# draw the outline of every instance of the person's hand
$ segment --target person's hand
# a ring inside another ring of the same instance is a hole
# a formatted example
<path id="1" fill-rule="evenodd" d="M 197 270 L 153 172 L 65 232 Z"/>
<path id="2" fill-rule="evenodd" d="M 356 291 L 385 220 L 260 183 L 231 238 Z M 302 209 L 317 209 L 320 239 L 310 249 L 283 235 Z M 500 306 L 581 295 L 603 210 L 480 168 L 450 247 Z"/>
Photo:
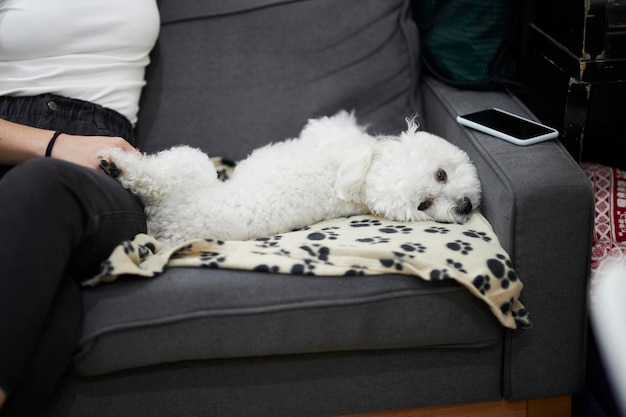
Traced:
<path id="1" fill-rule="evenodd" d="M 136 151 L 134 147 L 124 139 L 120 137 L 92 136 L 82 136 L 65 134 L 61 134 L 56 141 L 52 149 L 51 156 L 55 158 L 63 159 L 81 165 L 95 169 L 99 168 L 96 155 L 101 149 L 113 147 L 119 148 L 126 151 Z"/>

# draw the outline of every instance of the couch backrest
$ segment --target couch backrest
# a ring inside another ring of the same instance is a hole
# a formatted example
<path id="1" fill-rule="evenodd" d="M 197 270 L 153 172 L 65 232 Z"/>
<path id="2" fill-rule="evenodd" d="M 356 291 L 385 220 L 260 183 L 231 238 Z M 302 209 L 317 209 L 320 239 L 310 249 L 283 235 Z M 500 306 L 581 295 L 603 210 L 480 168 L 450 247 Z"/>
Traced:
<path id="1" fill-rule="evenodd" d="M 418 89 L 419 72 L 418 59 L 419 46 L 417 30 L 411 18 L 409 0 L 187 0 L 164 0 L 159 2 L 162 22 L 161 33 L 147 73 L 148 84 L 143 92 L 137 132 L 139 149 L 150 152 L 183 143 L 202 148 L 211 155 L 239 159 L 258 146 L 297 135 L 307 119 L 332 114 L 341 109 L 354 109 L 362 122 L 369 123 L 373 133 L 393 133 L 405 128 L 404 118 L 420 112 Z"/>

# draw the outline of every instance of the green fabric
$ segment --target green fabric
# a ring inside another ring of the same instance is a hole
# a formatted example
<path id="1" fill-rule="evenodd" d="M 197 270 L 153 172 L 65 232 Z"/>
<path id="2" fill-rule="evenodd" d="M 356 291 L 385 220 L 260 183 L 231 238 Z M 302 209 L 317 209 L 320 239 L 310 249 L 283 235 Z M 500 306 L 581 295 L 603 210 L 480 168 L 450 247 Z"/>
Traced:
<path id="1" fill-rule="evenodd" d="M 424 63 L 432 73 L 449 82 L 465 85 L 480 85 L 492 83 L 498 79 L 510 77 L 514 71 L 514 66 L 510 60 L 503 59 L 512 33 L 513 18 L 516 5 L 514 1 L 488 0 L 421 0 L 414 3 L 415 15 L 421 31 Z"/>

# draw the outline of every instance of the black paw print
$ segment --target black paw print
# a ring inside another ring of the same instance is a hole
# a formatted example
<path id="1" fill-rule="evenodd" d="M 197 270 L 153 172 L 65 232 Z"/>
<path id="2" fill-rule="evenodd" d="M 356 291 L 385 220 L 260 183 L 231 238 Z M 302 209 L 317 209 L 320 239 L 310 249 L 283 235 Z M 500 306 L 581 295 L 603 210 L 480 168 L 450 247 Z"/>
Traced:
<path id="1" fill-rule="evenodd" d="M 316 266 L 310 260 L 306 260 L 302 263 L 298 264 L 293 264 L 292 269 L 291 267 L 290 273 L 296 275 L 307 275 L 311 276 L 315 275 L 314 270 Z"/>
<path id="2" fill-rule="evenodd" d="M 454 261 L 453 259 L 447 259 L 446 262 L 449 266 L 463 273 L 467 273 L 467 272 L 464 268 L 462 263 Z"/>
<path id="3" fill-rule="evenodd" d="M 528 312 L 525 308 L 521 308 L 518 310 L 513 310 L 512 315 L 515 321 L 517 328 L 527 329 L 532 327 L 532 324 L 530 320 L 530 316 Z"/>
<path id="4" fill-rule="evenodd" d="M 264 237 L 255 239 L 255 242 L 259 242 L 260 243 L 255 246 L 266 249 L 269 248 L 273 248 L 279 246 L 282 235 L 276 235 L 274 236 L 268 237 Z"/>
<path id="5" fill-rule="evenodd" d="M 402 250 L 406 252 L 410 252 L 425 253 L 427 249 L 428 248 L 420 243 L 405 243 L 400 246 Z"/>
<path id="6" fill-rule="evenodd" d="M 491 242 L 492 239 L 484 232 L 472 230 L 468 230 L 463 232 L 464 235 L 471 238 L 475 238 L 480 239 L 486 242 Z"/>
<path id="7" fill-rule="evenodd" d="M 478 290 L 482 295 L 484 295 L 491 289 L 490 278 L 489 276 L 483 275 L 479 275 L 473 279 L 473 284 Z"/>
<path id="8" fill-rule="evenodd" d="M 413 255 L 402 252 L 392 251 L 393 255 L 400 259 L 406 258 L 413 259 L 414 257 Z"/>
<path id="9" fill-rule="evenodd" d="M 375 227 L 381 226 L 382 224 L 379 220 L 375 219 L 362 219 L 360 220 L 352 220 L 350 223 L 350 227 L 370 227 L 374 226 Z"/>
<path id="10" fill-rule="evenodd" d="M 125 254 L 127 254 L 127 255 L 135 252 L 135 248 L 130 240 L 127 240 L 122 242 L 122 246 L 124 250 Z"/>
<path id="11" fill-rule="evenodd" d="M 256 272 L 269 272 L 276 273 L 280 270 L 279 266 L 271 266 L 264 264 L 260 264 L 256 266 L 255 266 L 252 270 Z"/>
<path id="12" fill-rule="evenodd" d="M 219 245 L 224 245 L 225 243 L 224 241 L 220 240 L 213 239 L 209 238 L 207 238 L 203 240 L 209 243 L 213 243 L 213 242 Z M 191 245 L 187 246 L 190 248 L 193 246 Z"/>
<path id="13" fill-rule="evenodd" d="M 357 239 L 356 241 L 364 243 L 377 244 L 384 244 L 389 242 L 390 240 L 391 239 L 379 236 L 374 236 L 370 238 L 365 238 Z"/>
<path id="14" fill-rule="evenodd" d="M 515 302 L 515 300 L 514 298 L 510 298 L 510 300 L 504 303 L 500 306 L 500 311 L 504 314 L 506 315 L 509 311 L 511 311 Z"/>
<path id="15" fill-rule="evenodd" d="M 192 244 L 188 244 L 179 248 L 176 252 L 174 252 L 171 256 L 172 259 L 176 259 L 181 258 L 187 256 L 187 253 L 192 251 L 193 250 L 193 246 Z M 207 240 L 210 241 L 212 240 Z"/>
<path id="16" fill-rule="evenodd" d="M 199 254 L 200 261 L 202 266 L 210 268 L 219 268 L 220 263 L 223 263 L 226 259 L 226 257 L 219 253 L 215 252 L 208 252 L 204 251 Z"/>
<path id="17" fill-rule="evenodd" d="M 402 225 L 389 225 L 391 226 L 386 226 L 378 230 L 383 233 L 391 234 L 400 233 L 407 234 L 411 233 L 413 229 L 409 227 Z"/>
<path id="18" fill-rule="evenodd" d="M 450 233 L 450 229 L 446 228 L 447 227 L 435 226 L 431 226 L 424 230 L 426 233 L 439 234 L 446 234 Z"/>
<path id="19" fill-rule="evenodd" d="M 314 232 L 308 235 L 307 238 L 309 240 L 319 241 L 327 238 L 330 240 L 337 240 L 340 235 L 334 231 L 339 229 L 339 227 L 334 226 L 332 227 L 328 227 L 321 229 L 321 231 Z"/>
<path id="20" fill-rule="evenodd" d="M 330 248 L 322 246 L 318 244 L 313 244 L 312 247 L 306 246 L 301 246 L 300 248 L 308 253 L 311 257 L 316 258 L 322 261 L 328 261 L 328 257 L 330 253 Z"/>
<path id="21" fill-rule="evenodd" d="M 363 276 L 365 275 L 365 271 L 361 269 L 348 269 L 344 274 L 344 276 Z"/>
<path id="22" fill-rule="evenodd" d="M 286 256 L 290 256 L 291 252 L 290 250 L 284 248 L 280 248 L 279 252 L 278 253 Z"/>
<path id="23" fill-rule="evenodd" d="M 148 242 L 148 243 L 142 245 L 138 245 L 138 253 L 140 261 L 143 261 L 148 257 L 155 253 L 156 248 L 153 244 Z"/>
<path id="24" fill-rule="evenodd" d="M 100 276 L 111 275 L 114 271 L 115 269 L 111 260 L 107 259 L 107 260 L 101 262 L 98 275 Z"/>
<path id="25" fill-rule="evenodd" d="M 216 168 L 217 176 L 220 181 L 224 182 L 232 177 L 232 174 L 236 166 L 236 162 L 229 159 L 219 157 L 215 157 L 210 159 Z"/>
<path id="26" fill-rule="evenodd" d="M 397 261 L 396 259 L 381 259 L 379 260 L 382 265 L 387 268 L 392 268 L 398 271 L 402 271 L 404 269 L 402 263 Z"/>
<path id="27" fill-rule="evenodd" d="M 449 242 L 446 246 L 450 249 L 454 251 L 459 252 L 464 255 L 468 255 L 473 249 L 471 244 L 470 243 L 459 240 L 455 240 L 454 242 Z"/>
<path id="28" fill-rule="evenodd" d="M 217 178 L 222 182 L 224 182 L 229 179 L 229 174 L 227 168 L 217 169 Z"/>
<path id="29" fill-rule="evenodd" d="M 121 176 L 122 172 L 122 170 L 114 163 L 116 162 L 105 160 L 107 159 L 104 159 L 100 160 L 99 165 L 102 170 L 103 171 L 110 176 L 114 178 Z"/>
<path id="30" fill-rule="evenodd" d="M 433 281 L 439 281 L 444 280 L 452 278 L 451 277 L 448 270 L 446 269 L 435 269 L 431 271 L 430 276 L 430 280 Z"/>
<path id="31" fill-rule="evenodd" d="M 495 260 L 494 258 L 487 260 L 487 265 L 490 271 L 500 282 L 501 287 L 505 289 L 509 288 L 510 284 L 518 280 L 518 277 L 516 273 L 512 268 L 512 264 L 510 260 L 505 256 L 501 254 L 497 254 Z"/>

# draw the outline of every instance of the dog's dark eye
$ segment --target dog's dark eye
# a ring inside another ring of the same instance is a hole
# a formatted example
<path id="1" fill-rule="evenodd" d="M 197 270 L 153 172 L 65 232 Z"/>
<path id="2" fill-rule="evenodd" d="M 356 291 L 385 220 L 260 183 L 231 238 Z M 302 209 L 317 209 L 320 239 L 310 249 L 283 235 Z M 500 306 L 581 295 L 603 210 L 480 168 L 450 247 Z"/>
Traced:
<path id="1" fill-rule="evenodd" d="M 418 210 L 421 211 L 427 210 L 430 206 L 431 208 L 432 202 L 427 200 L 422 202 L 418 205 Z"/>
<path id="2" fill-rule="evenodd" d="M 447 179 L 447 173 L 442 169 L 438 169 L 436 173 L 436 177 L 439 182 L 445 182 Z"/>

